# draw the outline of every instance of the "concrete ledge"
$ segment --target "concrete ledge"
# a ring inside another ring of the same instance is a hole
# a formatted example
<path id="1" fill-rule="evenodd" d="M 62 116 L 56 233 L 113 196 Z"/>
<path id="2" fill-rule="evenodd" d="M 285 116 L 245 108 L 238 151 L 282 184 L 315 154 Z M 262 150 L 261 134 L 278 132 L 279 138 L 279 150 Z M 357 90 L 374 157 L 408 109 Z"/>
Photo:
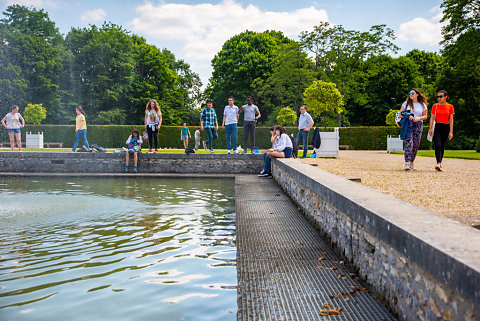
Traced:
<path id="1" fill-rule="evenodd" d="M 273 162 L 272 166 L 274 178 L 290 196 L 343 253 L 348 260 L 359 270 L 359 274 L 379 293 L 384 296 L 385 301 L 401 320 L 436 320 L 440 318 L 447 320 L 480 320 L 480 231 L 468 226 L 422 209 L 388 195 L 370 189 L 364 186 L 292 159 L 280 159 Z"/>
<path id="2" fill-rule="evenodd" d="M 70 153 L 48 152 L 0 152 L 0 172 L 31 173 L 124 173 L 125 165 L 125 153 Z M 157 153 L 153 154 L 140 153 L 138 164 L 138 173 L 170 173 L 193 174 L 247 174 L 258 173 L 263 167 L 263 155 L 255 154 L 237 155 L 229 154 L 192 154 L 188 155 L 176 153 Z M 130 159 L 130 166 L 133 167 L 133 155 Z"/>

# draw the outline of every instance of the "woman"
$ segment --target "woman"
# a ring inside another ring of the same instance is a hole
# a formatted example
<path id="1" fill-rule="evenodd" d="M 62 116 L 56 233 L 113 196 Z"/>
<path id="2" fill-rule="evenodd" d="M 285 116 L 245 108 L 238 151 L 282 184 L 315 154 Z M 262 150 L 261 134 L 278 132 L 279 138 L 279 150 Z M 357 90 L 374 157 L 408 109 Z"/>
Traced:
<path id="1" fill-rule="evenodd" d="M 435 148 L 435 154 L 437 163 L 435 167 L 436 171 L 442 171 L 442 167 L 441 165 L 447 140 L 447 137 L 450 141 L 453 137 L 453 124 L 454 106 L 446 102 L 449 99 L 447 91 L 443 90 L 439 90 L 437 97 L 438 103 L 432 106 L 429 134 L 433 136 L 433 140 Z"/>
<path id="2" fill-rule="evenodd" d="M 141 145 L 143 142 L 142 138 L 136 128 L 134 128 L 131 133 L 126 142 L 128 149 L 126 155 L 126 162 L 125 171 L 128 172 L 129 170 L 129 159 L 130 161 L 129 155 L 132 154 L 134 155 L 134 164 L 133 171 L 137 173 L 138 155 L 138 154 L 141 150 Z"/>
<path id="3" fill-rule="evenodd" d="M 291 158 L 293 150 L 293 145 L 290 138 L 287 133 L 284 127 L 278 125 L 274 127 L 275 134 L 272 138 L 272 144 L 275 144 L 273 148 L 268 150 L 265 156 L 264 170 L 257 176 L 262 177 L 272 177 L 271 168 L 271 158 Z"/>
<path id="4" fill-rule="evenodd" d="M 155 99 L 151 99 L 146 106 L 145 115 L 145 127 L 147 131 L 148 136 L 149 150 L 148 152 L 152 153 L 152 139 L 155 147 L 155 152 L 158 152 L 158 132 L 162 122 L 162 114 L 160 110 L 160 107 L 158 103 Z"/>
<path id="5" fill-rule="evenodd" d="M 405 150 L 404 154 L 405 160 L 404 171 L 413 170 L 417 170 L 414 166 L 414 161 L 419 148 L 423 129 L 423 120 L 427 119 L 427 99 L 417 88 L 413 88 L 409 91 L 407 100 L 402 105 L 400 112 L 400 116 L 402 119 L 401 113 L 406 110 L 412 113 L 409 117 L 409 120 L 413 122 L 412 136 L 411 139 L 406 139 Z"/>
<path id="6" fill-rule="evenodd" d="M 82 138 L 85 146 L 88 150 L 90 150 L 89 145 L 87 139 L 87 128 L 86 124 L 85 113 L 82 107 L 77 105 L 76 110 L 77 115 L 76 118 L 76 130 L 75 128 L 76 133 L 74 143 L 72 150 L 74 153 L 78 145 L 80 137 Z"/>
<path id="7" fill-rule="evenodd" d="M 8 131 L 8 133 L 10 140 L 11 151 L 14 151 L 14 142 L 16 137 L 18 149 L 20 152 L 22 147 L 21 138 L 21 133 L 20 129 L 24 127 L 25 123 L 24 119 L 19 112 L 19 107 L 15 105 L 10 107 L 10 112 L 0 121 L 3 125 Z"/>

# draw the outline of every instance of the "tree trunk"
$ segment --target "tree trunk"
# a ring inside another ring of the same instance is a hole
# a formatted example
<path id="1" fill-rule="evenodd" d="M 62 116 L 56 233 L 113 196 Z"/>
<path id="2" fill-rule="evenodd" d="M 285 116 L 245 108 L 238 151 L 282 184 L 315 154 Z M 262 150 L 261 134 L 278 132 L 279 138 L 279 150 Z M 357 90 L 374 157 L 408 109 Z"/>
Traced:
<path id="1" fill-rule="evenodd" d="M 326 112 L 323 112 L 324 126 L 324 132 L 326 132 L 327 125 L 326 116 Z"/>
<path id="2" fill-rule="evenodd" d="M 337 123 L 338 127 L 341 127 L 341 116 L 340 112 L 337 112 Z"/>

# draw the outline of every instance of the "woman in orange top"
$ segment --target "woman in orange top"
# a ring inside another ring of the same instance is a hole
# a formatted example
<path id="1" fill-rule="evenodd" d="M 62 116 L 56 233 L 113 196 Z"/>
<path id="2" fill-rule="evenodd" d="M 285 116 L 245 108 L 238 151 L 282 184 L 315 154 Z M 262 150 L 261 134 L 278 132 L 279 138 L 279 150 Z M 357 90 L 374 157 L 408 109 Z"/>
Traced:
<path id="1" fill-rule="evenodd" d="M 440 90 L 437 95 L 438 103 L 432 106 L 429 134 L 433 136 L 433 140 L 435 148 L 435 153 L 437 164 L 434 168 L 438 171 L 442 171 L 441 163 L 443 158 L 447 137 L 450 141 L 453 137 L 453 124 L 454 106 L 446 102 L 449 98 L 446 90 Z M 433 131 L 433 123 L 435 120 L 435 127 Z"/>

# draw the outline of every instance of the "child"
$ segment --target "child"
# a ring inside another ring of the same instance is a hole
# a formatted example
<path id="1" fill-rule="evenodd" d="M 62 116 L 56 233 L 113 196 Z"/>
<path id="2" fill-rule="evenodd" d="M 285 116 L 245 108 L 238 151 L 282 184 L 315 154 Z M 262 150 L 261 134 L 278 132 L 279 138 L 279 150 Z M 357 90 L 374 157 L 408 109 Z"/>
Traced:
<path id="1" fill-rule="evenodd" d="M 195 150 L 199 150 L 198 149 L 200 145 L 200 139 L 201 135 L 200 132 L 200 128 L 198 127 L 194 134 L 195 140 Z"/>
<path id="2" fill-rule="evenodd" d="M 131 134 L 127 140 L 126 143 L 128 147 L 128 150 L 126 154 L 126 162 L 125 171 L 128 172 L 129 170 L 129 155 L 130 153 L 134 154 L 134 167 L 132 171 L 137 172 L 138 157 L 138 153 L 139 153 L 141 149 L 141 145 L 143 142 L 142 138 L 139 133 L 137 129 L 134 128 Z"/>
<path id="3" fill-rule="evenodd" d="M 186 126 L 186 122 L 185 124 L 184 122 L 183 127 L 181 127 L 181 140 L 183 140 L 184 148 L 186 149 L 188 146 L 188 140 L 189 136 L 191 139 L 191 133 L 190 135 L 189 127 Z"/>
<path id="4" fill-rule="evenodd" d="M 18 149 L 21 151 L 21 135 L 20 128 L 23 128 L 25 124 L 23 117 L 18 113 L 19 107 L 15 105 L 10 107 L 10 112 L 0 121 L 3 125 L 8 131 L 8 133 L 10 140 L 11 151 L 14 151 L 14 140 L 16 136 Z M 6 119 L 6 124 L 4 123 Z"/>

